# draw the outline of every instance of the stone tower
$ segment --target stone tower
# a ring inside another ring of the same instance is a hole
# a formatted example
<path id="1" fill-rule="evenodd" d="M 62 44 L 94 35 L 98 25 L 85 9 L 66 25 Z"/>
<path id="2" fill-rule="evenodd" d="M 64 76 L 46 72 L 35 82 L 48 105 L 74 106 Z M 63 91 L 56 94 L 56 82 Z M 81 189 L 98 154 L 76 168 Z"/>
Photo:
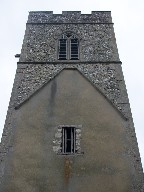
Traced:
<path id="1" fill-rule="evenodd" d="M 50 11 L 45 12 L 30 12 L 29 15 L 25 34 L 21 52 L 18 64 L 10 102 L 2 138 L 0 153 L 1 157 L 0 175 L 1 179 L 0 192 L 111 192 L 144 192 L 143 172 L 128 98 L 117 48 L 111 15 L 110 11 L 95 11 L 90 14 L 82 14 L 78 11 L 69 12 L 65 11 L 60 14 L 54 14 Z"/>

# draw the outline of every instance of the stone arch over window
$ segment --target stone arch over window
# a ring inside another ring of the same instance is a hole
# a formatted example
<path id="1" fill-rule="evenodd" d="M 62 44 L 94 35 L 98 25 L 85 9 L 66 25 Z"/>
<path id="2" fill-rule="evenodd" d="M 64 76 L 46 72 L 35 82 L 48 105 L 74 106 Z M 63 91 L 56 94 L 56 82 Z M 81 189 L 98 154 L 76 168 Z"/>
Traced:
<path id="1" fill-rule="evenodd" d="M 62 34 L 59 40 L 58 56 L 58 59 L 61 60 L 79 60 L 79 40 L 77 36 L 71 32 L 66 32 Z"/>

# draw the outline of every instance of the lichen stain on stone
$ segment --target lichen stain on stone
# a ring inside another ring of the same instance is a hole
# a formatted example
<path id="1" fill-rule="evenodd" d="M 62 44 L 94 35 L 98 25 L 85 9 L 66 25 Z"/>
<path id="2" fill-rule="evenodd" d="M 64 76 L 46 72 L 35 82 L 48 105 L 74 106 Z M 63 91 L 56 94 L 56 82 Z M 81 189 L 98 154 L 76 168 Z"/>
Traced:
<path id="1" fill-rule="evenodd" d="M 66 186 L 69 182 L 70 176 L 71 176 L 72 168 L 72 163 L 67 156 L 66 158 L 65 156 L 64 161 L 64 179 Z"/>

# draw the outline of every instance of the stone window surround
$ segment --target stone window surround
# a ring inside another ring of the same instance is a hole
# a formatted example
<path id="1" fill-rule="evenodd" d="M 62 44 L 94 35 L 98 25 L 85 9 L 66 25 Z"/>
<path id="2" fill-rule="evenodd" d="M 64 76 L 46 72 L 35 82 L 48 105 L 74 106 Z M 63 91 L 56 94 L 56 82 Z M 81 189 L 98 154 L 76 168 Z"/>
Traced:
<path id="1" fill-rule="evenodd" d="M 82 125 L 59 125 L 57 128 L 57 130 L 54 137 L 53 144 L 53 151 L 58 155 L 75 155 L 84 154 L 84 152 L 82 152 L 81 147 L 80 140 L 81 142 L 81 131 Z M 62 136 L 63 138 L 62 131 L 63 127 L 74 127 L 75 129 L 76 136 L 75 143 L 75 153 L 63 153 L 62 150 L 62 144 L 63 140 Z"/>

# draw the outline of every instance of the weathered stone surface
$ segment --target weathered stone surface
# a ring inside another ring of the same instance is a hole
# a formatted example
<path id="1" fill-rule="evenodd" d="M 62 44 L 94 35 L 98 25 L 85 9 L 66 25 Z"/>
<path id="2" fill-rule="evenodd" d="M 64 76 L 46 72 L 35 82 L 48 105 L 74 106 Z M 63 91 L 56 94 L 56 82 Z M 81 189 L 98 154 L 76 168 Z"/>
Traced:
<path id="1" fill-rule="evenodd" d="M 78 36 L 80 41 L 80 60 L 78 61 L 99 61 L 97 62 L 104 61 L 102 62 L 109 61 L 119 61 L 119 57 L 115 41 L 114 33 L 112 24 L 106 25 L 108 24 L 99 24 L 95 25 L 87 24 L 71 24 L 53 25 L 55 24 L 47 25 L 36 25 L 29 24 L 28 26 L 27 24 L 27 29 L 24 40 L 21 54 L 20 59 L 21 62 L 37 62 L 41 61 L 46 62 L 51 62 L 58 61 L 58 41 L 62 33 L 66 31 L 70 31 Z"/>
<path id="2" fill-rule="evenodd" d="M 21 72 L 21 79 L 17 88 L 18 93 L 17 96 L 15 103 L 18 104 L 19 104 L 29 97 L 30 96 L 37 90 L 41 87 L 51 79 L 55 77 L 63 68 L 62 66 L 52 65 L 35 65 L 31 64 L 29 65 L 25 65 L 20 67 L 19 69 Z"/>
<path id="3" fill-rule="evenodd" d="M 42 11 L 37 12 L 38 11 L 34 12 L 30 12 L 29 16 L 28 23 L 111 23 L 112 21 L 111 17 L 111 13 L 106 11 L 92 11 L 92 14 L 81 14 L 81 12 L 79 11 L 63 11 L 62 14 L 53 14 L 53 12 L 52 11 L 40 12 Z"/>

